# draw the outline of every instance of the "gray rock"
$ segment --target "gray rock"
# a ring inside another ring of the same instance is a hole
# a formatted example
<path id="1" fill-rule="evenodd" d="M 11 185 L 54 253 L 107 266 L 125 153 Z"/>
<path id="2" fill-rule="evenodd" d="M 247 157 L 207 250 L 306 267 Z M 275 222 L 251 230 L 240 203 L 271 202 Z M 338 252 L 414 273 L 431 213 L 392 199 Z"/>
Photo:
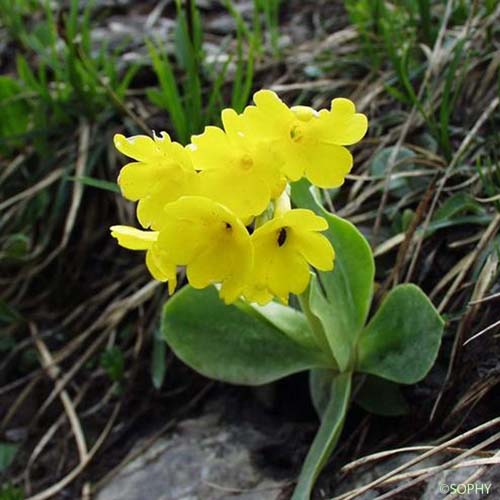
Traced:
<path id="1" fill-rule="evenodd" d="M 96 500 L 215 500 L 219 499 L 240 500 L 277 500 L 283 487 L 286 483 L 267 478 L 252 464 L 251 451 L 265 442 L 266 436 L 248 424 L 221 424 L 218 414 L 209 414 L 199 418 L 185 421 L 178 425 L 175 433 L 171 436 L 158 441 L 142 455 L 122 469 L 117 476 L 97 494 Z"/>
<path id="2" fill-rule="evenodd" d="M 456 492 L 456 497 L 466 498 L 468 500 L 477 500 L 487 498 L 500 498 L 500 466 L 496 465 L 484 468 L 484 473 L 478 474 L 482 467 L 466 467 L 446 470 L 432 477 L 427 484 L 425 491 L 422 496 L 422 500 L 433 500 L 437 498 L 445 498 L 448 494 L 452 494 Z M 472 456 L 465 460 L 472 460 L 479 457 Z"/>

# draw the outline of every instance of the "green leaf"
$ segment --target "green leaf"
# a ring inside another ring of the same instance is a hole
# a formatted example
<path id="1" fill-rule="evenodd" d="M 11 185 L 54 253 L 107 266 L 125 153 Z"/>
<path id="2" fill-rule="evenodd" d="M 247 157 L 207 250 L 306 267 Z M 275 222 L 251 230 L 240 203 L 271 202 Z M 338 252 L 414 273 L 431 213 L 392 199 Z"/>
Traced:
<path id="1" fill-rule="evenodd" d="M 417 286 L 410 284 L 396 286 L 387 296 L 379 309 L 362 334 L 358 346 L 357 371 L 368 373 L 399 383 L 410 384 L 417 382 L 425 377 L 436 359 L 440 344 L 444 323 L 441 317 L 425 294 Z"/>
<path id="2" fill-rule="evenodd" d="M 313 405 L 319 417 L 322 418 L 329 402 L 331 386 L 333 379 L 337 374 L 334 370 L 320 369 L 314 369 L 309 371 L 309 388 Z"/>
<path id="3" fill-rule="evenodd" d="M 311 330 L 308 322 L 304 314 L 297 310 L 287 306 L 275 302 L 271 302 L 263 307 L 256 304 L 250 305 L 243 303 L 246 307 L 251 308 L 259 315 L 264 318 L 277 328 L 287 335 L 294 341 L 302 345 L 307 348 L 317 349 L 319 347 Z"/>
<path id="4" fill-rule="evenodd" d="M 343 331 L 338 322 L 339 317 L 335 313 L 334 309 L 326 297 L 322 290 L 317 277 L 313 274 L 308 290 L 308 298 L 310 311 L 315 317 L 319 319 L 322 327 L 321 330 L 326 338 L 327 342 L 340 370 L 343 371 L 347 368 L 352 357 L 353 347 L 353 335 Z"/>
<path id="5" fill-rule="evenodd" d="M 113 382 L 118 382 L 122 379 L 124 372 L 124 366 L 125 364 L 123 354 L 119 347 L 113 346 L 104 351 L 101 355 L 100 359 L 100 363 L 101 367 L 105 370 L 108 375 Z"/>
<path id="6" fill-rule="evenodd" d="M 252 385 L 264 384 L 307 369 L 328 366 L 328 360 L 319 349 L 307 348 L 294 341 L 268 321 L 260 319 L 253 314 L 247 314 L 235 305 L 226 306 L 219 298 L 216 289 L 212 287 L 200 291 L 187 286 L 168 301 L 164 309 L 162 329 L 167 342 L 179 358 L 195 370 L 208 377 L 235 384 Z"/>
<path id="7" fill-rule="evenodd" d="M 309 500 L 312 489 L 319 474 L 327 462 L 340 436 L 347 411 L 351 392 L 351 381 L 352 375 L 349 373 L 342 373 L 333 379 L 330 389 L 329 402 L 325 409 L 320 427 L 317 433 L 304 463 L 299 477 L 297 486 L 291 500 Z"/>
<path id="8" fill-rule="evenodd" d="M 390 164 L 389 160 L 394 153 L 396 146 L 391 146 L 382 149 L 375 154 L 371 161 L 370 168 L 371 174 L 382 179 L 387 177 L 389 173 L 388 169 Z M 404 147 L 398 147 L 394 161 L 394 166 L 391 173 L 394 175 L 395 173 L 416 170 L 415 164 L 410 160 L 417 156 L 412 150 Z M 412 177 L 394 177 L 389 183 L 389 189 L 402 196 L 408 193 L 411 189 Z"/>
<path id="9" fill-rule="evenodd" d="M 485 212 L 484 208 L 468 193 L 462 191 L 451 196 L 444 202 L 442 206 L 437 209 L 432 220 L 437 221 L 449 220 L 455 217 L 455 216 L 467 213 L 480 214 L 484 214 Z"/>
<path id="10" fill-rule="evenodd" d="M 155 331 L 153 338 L 153 343 L 151 363 L 151 376 L 153 385 L 158 391 L 162 386 L 165 378 L 166 370 L 166 344 L 163 339 L 160 331 L 158 335 Z"/>
<path id="11" fill-rule="evenodd" d="M 0 474 L 4 471 L 9 467 L 12 462 L 17 451 L 17 445 L 9 443 L 4 442 L 0 442 Z"/>
<path id="12" fill-rule="evenodd" d="M 398 384 L 375 376 L 367 375 L 359 390 L 356 394 L 355 399 L 356 403 L 368 412 L 384 416 L 400 416 L 408 413 L 409 407 L 400 390 Z"/>
<path id="13" fill-rule="evenodd" d="M 319 281 L 326 293 L 323 294 L 320 287 L 312 283 L 309 297 L 311 310 L 322 322 L 329 342 L 341 371 L 346 369 L 350 360 L 350 354 L 355 342 L 365 323 L 372 299 L 375 268 L 371 248 L 361 233 L 349 222 L 328 212 L 316 201 L 309 188 L 310 184 L 303 181 L 292 184 L 292 200 L 299 206 L 311 209 L 328 221 L 329 228 L 324 234 L 332 243 L 336 254 L 334 271 L 328 272 L 319 272 Z"/>

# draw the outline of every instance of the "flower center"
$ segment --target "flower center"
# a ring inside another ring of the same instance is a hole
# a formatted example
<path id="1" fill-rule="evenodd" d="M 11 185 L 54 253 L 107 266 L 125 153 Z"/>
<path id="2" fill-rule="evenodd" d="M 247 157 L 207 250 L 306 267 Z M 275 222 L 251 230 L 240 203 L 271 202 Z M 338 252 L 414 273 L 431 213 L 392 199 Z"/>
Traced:
<path id="1" fill-rule="evenodd" d="M 300 142 L 303 137 L 303 129 L 304 128 L 299 125 L 295 125 L 291 128 L 290 133 L 290 138 L 295 142 Z"/>
<path id="2" fill-rule="evenodd" d="M 282 247 L 286 241 L 287 237 L 287 229 L 284 227 L 279 230 L 277 241 L 279 247 Z"/>
<path id="3" fill-rule="evenodd" d="M 253 165 L 253 161 L 250 155 L 246 154 L 244 154 L 240 159 L 240 167 L 244 170 L 249 170 Z"/>

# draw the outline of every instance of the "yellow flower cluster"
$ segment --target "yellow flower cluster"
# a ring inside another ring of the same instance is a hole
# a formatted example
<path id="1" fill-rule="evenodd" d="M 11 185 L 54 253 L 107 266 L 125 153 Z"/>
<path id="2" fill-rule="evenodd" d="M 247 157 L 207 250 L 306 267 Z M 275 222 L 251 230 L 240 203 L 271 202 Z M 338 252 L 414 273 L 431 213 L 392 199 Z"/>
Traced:
<path id="1" fill-rule="evenodd" d="M 341 186 L 354 161 L 346 146 L 360 141 L 368 129 L 366 116 L 356 112 L 354 104 L 348 99 L 333 99 L 330 110 L 323 109 L 318 112 L 306 106 L 287 107 L 272 91 L 262 90 L 254 95 L 254 105 L 247 107 L 241 115 L 229 108 L 222 112 L 223 128 L 209 126 L 186 147 L 171 141 L 164 131 L 159 137 L 115 135 L 115 148 L 135 161 L 122 167 L 118 180 L 123 196 L 137 202 L 137 218 L 145 231 L 126 226 L 114 226 L 110 229 L 120 245 L 129 249 L 146 251 L 146 265 L 155 279 L 168 282 L 170 294 L 175 290 L 177 266 L 185 266 L 188 281 L 194 288 L 203 288 L 213 284 L 220 284 L 220 297 L 228 304 L 240 298 L 264 304 L 276 297 L 286 303 L 290 293 L 300 294 L 305 290 L 310 280 L 310 265 L 320 270 L 333 269 L 334 251 L 328 239 L 320 233 L 328 228 L 326 220 L 305 209 L 292 209 L 287 193 L 287 185 L 304 177 L 317 186 L 327 188 Z"/>

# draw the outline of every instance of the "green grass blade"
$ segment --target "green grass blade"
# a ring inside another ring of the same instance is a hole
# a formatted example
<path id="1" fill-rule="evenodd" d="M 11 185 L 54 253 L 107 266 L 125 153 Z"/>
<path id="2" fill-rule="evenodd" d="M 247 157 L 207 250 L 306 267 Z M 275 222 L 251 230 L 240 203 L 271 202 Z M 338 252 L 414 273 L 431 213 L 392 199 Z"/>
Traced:
<path id="1" fill-rule="evenodd" d="M 120 188 L 116 183 L 95 178 L 87 176 L 83 176 L 77 177 L 71 176 L 66 178 L 69 179 L 67 180 L 81 183 L 81 184 L 97 188 L 115 193 L 120 193 Z"/>
<path id="2" fill-rule="evenodd" d="M 185 109 L 181 100 L 179 89 L 177 85 L 173 69 L 167 55 L 162 56 L 159 51 L 151 41 L 146 41 L 155 72 L 159 82 L 161 91 L 163 95 L 163 101 L 164 107 L 168 112 L 178 139 L 185 142 L 189 139 L 189 135 Z"/>

